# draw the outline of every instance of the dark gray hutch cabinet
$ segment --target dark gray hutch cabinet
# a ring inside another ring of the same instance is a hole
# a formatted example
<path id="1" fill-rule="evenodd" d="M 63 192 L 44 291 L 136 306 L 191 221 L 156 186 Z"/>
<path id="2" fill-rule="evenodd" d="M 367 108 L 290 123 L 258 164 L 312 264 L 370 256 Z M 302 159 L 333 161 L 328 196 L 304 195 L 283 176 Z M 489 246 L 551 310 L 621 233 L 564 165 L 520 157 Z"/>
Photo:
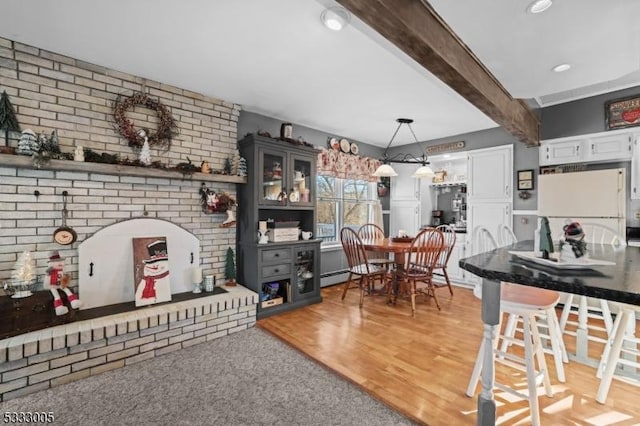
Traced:
<path id="1" fill-rule="evenodd" d="M 317 152 L 313 148 L 257 135 L 249 134 L 238 142 L 239 154 L 247 160 L 248 184 L 239 186 L 237 234 L 238 244 L 237 262 L 239 282 L 260 295 L 257 316 L 260 318 L 321 301 L 320 290 L 320 240 L 312 239 L 304 240 L 298 230 L 316 232 L 316 212 L 315 181 Z M 267 244 L 258 244 L 259 221 L 268 221 L 270 240 Z"/>

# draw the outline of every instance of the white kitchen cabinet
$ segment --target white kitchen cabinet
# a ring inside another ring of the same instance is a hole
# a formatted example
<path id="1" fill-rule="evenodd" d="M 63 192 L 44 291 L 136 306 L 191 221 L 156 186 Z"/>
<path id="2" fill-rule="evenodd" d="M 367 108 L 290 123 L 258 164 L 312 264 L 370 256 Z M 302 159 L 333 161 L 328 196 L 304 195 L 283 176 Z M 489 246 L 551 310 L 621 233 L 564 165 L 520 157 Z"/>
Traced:
<path id="1" fill-rule="evenodd" d="M 415 201 L 395 201 L 390 204 L 390 236 L 397 236 L 399 230 L 404 230 L 410 236 L 416 236 L 421 227 L 420 220 L 420 203 Z"/>
<path id="2" fill-rule="evenodd" d="M 512 228 L 512 202 L 488 202 L 486 203 L 473 203 L 468 206 L 468 228 L 470 232 L 477 227 L 480 226 L 486 227 L 497 240 L 498 237 L 498 229 L 500 225 L 506 225 Z M 467 255 L 477 254 L 476 248 L 473 245 L 473 240 L 472 242 L 471 252 Z"/>
<path id="3" fill-rule="evenodd" d="M 585 153 L 585 161 L 589 162 L 606 161 L 627 161 L 631 159 L 632 155 L 632 134 L 626 133 L 617 133 L 590 137 L 587 141 L 587 145 Z"/>
<path id="4" fill-rule="evenodd" d="M 470 151 L 468 154 L 468 168 L 467 189 L 468 203 L 471 204 L 477 202 L 489 202 L 512 201 L 513 167 L 513 145 L 506 145 L 490 148 Z"/>
<path id="5" fill-rule="evenodd" d="M 390 197 L 391 202 L 398 201 L 420 201 L 420 179 L 413 178 L 412 175 L 419 166 L 415 164 L 394 164 L 393 167 L 399 176 L 391 177 L 391 193 Z"/>
<path id="6" fill-rule="evenodd" d="M 465 271 L 459 267 L 458 263 L 460 259 L 466 258 L 466 243 L 465 234 L 459 233 L 456 236 L 456 243 L 454 249 L 451 253 L 447 266 L 447 270 L 450 280 L 459 283 L 463 283 L 465 279 Z"/>
<path id="7" fill-rule="evenodd" d="M 631 199 L 640 199 L 640 133 L 637 133 L 632 136 L 632 145 L 631 176 L 630 193 Z"/>
<path id="8" fill-rule="evenodd" d="M 591 163 L 609 161 L 628 161 L 632 158 L 633 150 L 633 133 L 625 129 L 617 130 L 541 141 L 539 152 L 539 164 L 542 166 L 583 162 Z"/>
<path id="9" fill-rule="evenodd" d="M 584 146 L 586 142 L 584 138 L 570 138 L 572 139 L 560 141 L 542 141 L 539 152 L 539 163 L 541 166 L 582 162 L 584 157 Z"/>

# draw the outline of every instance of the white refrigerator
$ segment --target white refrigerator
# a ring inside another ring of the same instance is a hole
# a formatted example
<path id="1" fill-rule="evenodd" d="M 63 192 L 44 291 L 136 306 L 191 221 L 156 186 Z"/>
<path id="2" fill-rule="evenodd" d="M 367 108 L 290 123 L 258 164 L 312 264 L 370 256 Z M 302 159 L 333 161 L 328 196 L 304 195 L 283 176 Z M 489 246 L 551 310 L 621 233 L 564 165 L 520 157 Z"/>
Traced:
<path id="1" fill-rule="evenodd" d="M 558 239 L 562 234 L 562 227 L 568 219 L 584 223 L 595 223 L 609 227 L 624 238 L 626 231 L 626 223 L 625 214 L 626 210 L 625 169 L 621 168 L 568 173 L 538 175 L 538 216 L 548 216 L 553 238 Z"/>

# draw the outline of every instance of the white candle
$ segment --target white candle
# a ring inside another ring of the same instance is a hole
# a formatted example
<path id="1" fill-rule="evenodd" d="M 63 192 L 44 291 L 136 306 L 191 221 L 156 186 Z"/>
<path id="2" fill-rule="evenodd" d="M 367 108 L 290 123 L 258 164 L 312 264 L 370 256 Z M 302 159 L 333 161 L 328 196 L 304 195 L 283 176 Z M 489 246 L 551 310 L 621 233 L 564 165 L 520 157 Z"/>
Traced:
<path id="1" fill-rule="evenodd" d="M 267 229 L 267 221 L 259 221 L 259 231 L 266 231 Z"/>
<path id="2" fill-rule="evenodd" d="M 192 282 L 195 283 L 201 283 L 203 278 L 203 273 L 202 269 L 198 267 L 194 267 L 192 270 Z"/>

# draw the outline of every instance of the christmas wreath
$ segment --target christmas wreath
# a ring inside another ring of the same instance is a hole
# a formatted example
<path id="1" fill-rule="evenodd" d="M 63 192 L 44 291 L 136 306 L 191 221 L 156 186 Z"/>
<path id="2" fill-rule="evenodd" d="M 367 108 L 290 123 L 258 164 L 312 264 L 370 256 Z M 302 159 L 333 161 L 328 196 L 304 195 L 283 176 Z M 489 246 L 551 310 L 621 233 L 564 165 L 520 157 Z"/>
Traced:
<path id="1" fill-rule="evenodd" d="M 114 109 L 115 127 L 118 132 L 127 140 L 130 147 L 141 148 L 144 142 L 144 137 L 139 134 L 139 130 L 135 128 L 133 122 L 126 117 L 127 111 L 137 106 L 141 106 L 156 111 L 158 118 L 158 125 L 157 132 L 148 134 L 148 144 L 155 145 L 169 150 L 172 137 L 177 136 L 177 125 L 168 108 L 159 101 L 154 99 L 143 93 L 137 92 L 130 96 L 126 97 L 119 95 L 115 102 Z"/>

